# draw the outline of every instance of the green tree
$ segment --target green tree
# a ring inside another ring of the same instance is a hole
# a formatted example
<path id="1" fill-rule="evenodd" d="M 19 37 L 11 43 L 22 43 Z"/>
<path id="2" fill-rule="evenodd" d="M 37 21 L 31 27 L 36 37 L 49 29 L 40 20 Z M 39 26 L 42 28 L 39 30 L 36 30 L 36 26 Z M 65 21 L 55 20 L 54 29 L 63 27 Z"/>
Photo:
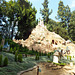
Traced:
<path id="1" fill-rule="evenodd" d="M 44 0 L 44 4 L 43 2 L 42 4 L 44 8 L 41 10 L 40 8 L 40 13 L 42 14 L 44 22 L 45 23 L 47 24 L 49 20 L 49 15 L 51 15 L 52 11 L 52 9 L 49 13 L 48 2 L 49 4 L 48 0 Z"/>
<path id="2" fill-rule="evenodd" d="M 48 58 L 50 58 L 50 53 L 47 54 Z"/>
<path id="3" fill-rule="evenodd" d="M 19 0 L 18 1 L 17 5 L 18 3 L 18 10 L 17 8 L 18 12 L 18 20 L 19 18 L 18 25 L 18 32 L 19 30 L 18 35 L 19 39 L 23 39 L 21 38 L 25 39 L 28 38 L 28 37 L 31 32 L 32 28 L 34 28 L 36 24 L 36 22 L 35 17 L 36 19 L 35 15 L 37 11 L 36 10 L 34 6 L 32 9 L 32 3 L 31 5 L 28 1 L 22 0 L 23 1 Z"/>
<path id="4" fill-rule="evenodd" d="M 2 66 L 2 55 L 0 55 L 0 66 Z"/>
<path id="5" fill-rule="evenodd" d="M 22 54 L 18 54 L 18 61 L 21 62 L 22 62 Z"/>
<path id="6" fill-rule="evenodd" d="M 5 56 L 4 60 L 3 64 L 4 62 L 3 66 L 7 66 L 8 64 L 8 58 L 6 57 Z"/>
<path id="7" fill-rule="evenodd" d="M 68 27 L 68 32 L 70 37 L 74 42 L 75 40 L 75 12 L 74 10 L 71 14 L 71 16 L 70 23 Z"/>
<path id="8" fill-rule="evenodd" d="M 13 48 L 10 48 L 10 52 L 11 54 L 13 50 L 11 49 Z"/>
<path id="9" fill-rule="evenodd" d="M 57 25 L 56 21 L 55 21 L 51 19 L 50 18 L 47 25 L 47 29 L 52 32 L 53 31 L 53 27 L 54 29 Z"/>
<path id="10" fill-rule="evenodd" d="M 36 54 L 35 59 L 35 60 L 39 60 L 39 54 Z"/>
<path id="11" fill-rule="evenodd" d="M 1 52 L 3 47 L 1 45 L 0 49 L 0 53 Z"/>
<path id="12" fill-rule="evenodd" d="M 57 26 L 53 28 L 53 31 L 58 34 L 63 38 L 66 40 L 70 39 L 69 38 L 68 33 L 66 29 L 61 27 L 62 26 Z"/>
<path id="13" fill-rule="evenodd" d="M 18 52 L 16 50 L 15 56 L 15 60 L 17 63 L 18 57 Z"/>
<path id="14" fill-rule="evenodd" d="M 68 25 L 70 20 L 71 14 L 70 9 L 68 5 L 66 6 L 65 7 L 62 1 L 60 1 L 58 5 L 59 5 L 58 8 L 57 14 L 58 12 L 56 19 L 57 19 L 62 23 L 61 26 L 66 29 L 68 29 Z"/>

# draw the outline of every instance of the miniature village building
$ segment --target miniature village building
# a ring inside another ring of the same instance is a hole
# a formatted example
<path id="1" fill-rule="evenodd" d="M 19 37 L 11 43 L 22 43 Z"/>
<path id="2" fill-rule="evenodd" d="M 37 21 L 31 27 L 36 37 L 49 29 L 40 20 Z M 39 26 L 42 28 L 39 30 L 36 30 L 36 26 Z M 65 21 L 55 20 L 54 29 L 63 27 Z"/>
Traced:
<path id="1" fill-rule="evenodd" d="M 70 51 L 68 45 L 66 48 L 66 53 L 69 54 L 70 54 Z"/>
<path id="2" fill-rule="evenodd" d="M 7 52 L 8 51 L 10 50 L 10 44 L 9 46 L 8 41 L 3 47 L 4 50 L 5 48 Z"/>
<path id="3" fill-rule="evenodd" d="M 59 59 L 59 52 L 56 51 L 53 56 L 53 61 L 54 63 L 58 63 Z"/>

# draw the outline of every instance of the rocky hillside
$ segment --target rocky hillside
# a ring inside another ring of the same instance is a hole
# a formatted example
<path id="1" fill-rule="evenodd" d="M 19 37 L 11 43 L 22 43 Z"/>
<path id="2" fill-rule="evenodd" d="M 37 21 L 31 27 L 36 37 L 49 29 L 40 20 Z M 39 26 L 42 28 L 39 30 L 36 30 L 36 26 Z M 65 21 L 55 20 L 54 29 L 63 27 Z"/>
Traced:
<path id="1" fill-rule="evenodd" d="M 29 37 L 27 38 L 29 39 L 23 40 L 24 39 L 20 40 L 13 40 L 14 42 L 22 44 L 22 46 L 27 46 L 29 49 L 30 50 L 34 49 L 35 50 L 42 52 L 50 52 L 54 51 L 54 50 L 59 48 L 64 50 L 65 51 L 67 47 L 72 51 L 70 52 L 73 52 L 75 48 L 75 45 L 74 44 L 70 42 L 65 42 L 67 41 L 60 36 L 54 32 L 51 32 L 47 30 L 46 26 L 43 25 L 45 24 L 40 24 L 40 23 L 36 26 L 37 27 L 33 29 Z"/>

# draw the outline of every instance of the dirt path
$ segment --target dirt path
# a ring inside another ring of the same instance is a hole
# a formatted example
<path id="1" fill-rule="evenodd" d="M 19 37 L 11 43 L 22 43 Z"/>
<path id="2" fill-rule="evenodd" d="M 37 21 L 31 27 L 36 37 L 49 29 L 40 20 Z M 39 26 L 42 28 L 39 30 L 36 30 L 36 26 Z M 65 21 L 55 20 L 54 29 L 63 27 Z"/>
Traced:
<path id="1" fill-rule="evenodd" d="M 63 69 L 52 70 L 52 68 L 48 68 L 44 65 L 46 64 L 39 64 L 39 66 L 41 70 L 41 72 L 39 72 L 39 75 L 71 75 L 71 74 L 67 72 L 62 68 Z M 37 74 L 37 69 L 34 69 L 34 70 L 27 72 L 21 75 L 37 75 L 36 72 Z"/>

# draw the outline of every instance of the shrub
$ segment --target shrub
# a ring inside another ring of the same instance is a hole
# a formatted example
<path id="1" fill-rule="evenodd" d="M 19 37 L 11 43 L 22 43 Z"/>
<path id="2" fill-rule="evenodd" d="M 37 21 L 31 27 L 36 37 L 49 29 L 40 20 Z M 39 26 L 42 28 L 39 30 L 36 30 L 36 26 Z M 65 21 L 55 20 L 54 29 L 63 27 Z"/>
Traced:
<path id="1" fill-rule="evenodd" d="M 12 47 L 10 50 L 10 53 L 12 53 Z"/>
<path id="2" fill-rule="evenodd" d="M 48 53 L 48 58 L 50 58 L 50 53 Z"/>
<path id="3" fill-rule="evenodd" d="M 65 64 L 67 63 L 61 63 L 58 65 L 63 66 L 67 65 Z"/>
<path id="4" fill-rule="evenodd" d="M 17 61 L 18 57 L 17 59 L 18 51 L 16 51 L 15 55 L 15 59 L 16 63 Z"/>
<path id="5" fill-rule="evenodd" d="M 70 59 L 71 61 L 71 57 L 70 55 Z"/>
<path id="6" fill-rule="evenodd" d="M 68 61 L 68 57 L 67 55 L 67 59 Z"/>
<path id="7" fill-rule="evenodd" d="M 2 55 L 0 55 L 0 66 L 2 66 Z"/>
<path id="8" fill-rule="evenodd" d="M 5 64 L 2 65 L 7 66 L 8 64 L 8 58 L 6 57 L 5 56 L 4 61 L 3 63 Z"/>
<path id="9" fill-rule="evenodd" d="M 22 62 L 22 54 L 18 54 L 18 61 L 21 62 Z"/>
<path id="10" fill-rule="evenodd" d="M 1 52 L 3 47 L 1 45 L 0 49 L 0 53 Z"/>
<path id="11" fill-rule="evenodd" d="M 52 64 L 60 65 L 60 63 L 54 63 Z"/>
<path id="12" fill-rule="evenodd" d="M 72 42 L 75 44 L 75 41 Z"/>
<path id="13" fill-rule="evenodd" d="M 46 62 L 51 63 L 53 62 L 49 60 Z"/>
<path id="14" fill-rule="evenodd" d="M 39 60 L 39 55 L 36 54 L 35 59 L 35 60 Z"/>
<path id="15" fill-rule="evenodd" d="M 16 47 L 14 47 L 14 55 L 16 51 Z"/>

